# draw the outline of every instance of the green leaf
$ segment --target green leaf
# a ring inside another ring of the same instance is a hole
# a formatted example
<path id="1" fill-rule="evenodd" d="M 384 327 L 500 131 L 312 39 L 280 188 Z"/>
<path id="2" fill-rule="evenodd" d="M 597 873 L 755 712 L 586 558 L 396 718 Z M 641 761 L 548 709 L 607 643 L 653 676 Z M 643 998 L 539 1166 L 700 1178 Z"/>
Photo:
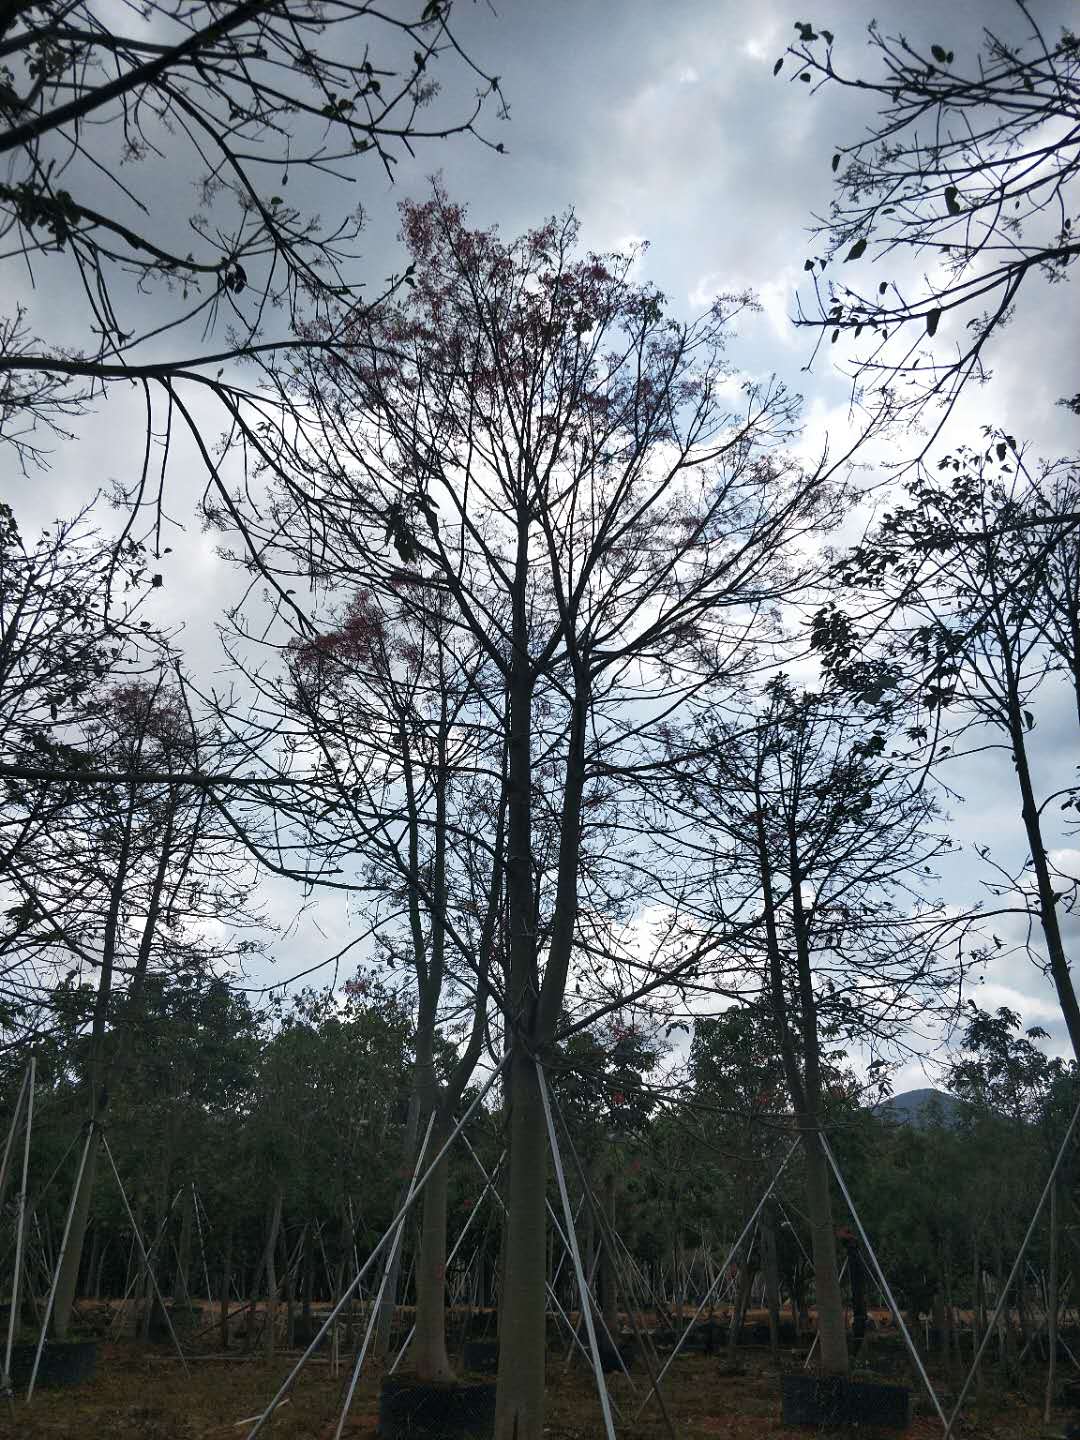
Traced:
<path id="1" fill-rule="evenodd" d="M 878 287 L 878 294 L 883 296 L 886 292 L 888 287 L 888 281 L 881 281 Z"/>
<path id="2" fill-rule="evenodd" d="M 926 319 L 926 333 L 928 337 L 933 337 L 937 330 L 941 315 L 941 309 L 939 308 L 928 312 Z"/>
<path id="3" fill-rule="evenodd" d="M 863 236 L 853 245 L 845 258 L 845 262 L 859 259 L 865 251 L 867 246 L 867 239 Z"/>
<path id="4" fill-rule="evenodd" d="M 840 163 L 841 157 L 840 153 L 835 153 L 832 158 L 831 167 L 834 174 L 837 171 Z"/>
<path id="5" fill-rule="evenodd" d="M 804 261 L 804 271 L 813 271 L 814 265 L 814 259 L 808 259 Z"/>
<path id="6" fill-rule="evenodd" d="M 933 57 L 938 63 L 943 64 L 948 63 L 948 55 L 945 49 L 939 45 L 935 44 L 931 46 L 931 52 Z"/>
<path id="7" fill-rule="evenodd" d="M 775 76 L 779 74 L 784 64 L 784 57 L 780 57 L 775 63 L 773 70 L 773 75 Z"/>

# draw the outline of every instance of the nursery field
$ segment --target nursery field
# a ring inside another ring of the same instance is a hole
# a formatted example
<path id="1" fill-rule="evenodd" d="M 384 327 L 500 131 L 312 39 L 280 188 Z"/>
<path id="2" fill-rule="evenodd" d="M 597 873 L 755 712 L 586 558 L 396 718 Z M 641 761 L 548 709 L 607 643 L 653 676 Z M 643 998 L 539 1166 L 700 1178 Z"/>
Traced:
<path id="1" fill-rule="evenodd" d="M 0 1436 L 40 1440 L 78 1437 L 116 1437 L 121 1440 L 199 1440 L 203 1437 L 245 1436 L 250 1427 L 237 1423 L 259 1412 L 293 1362 L 287 1356 L 193 1360 L 189 1377 L 176 1360 L 131 1344 L 104 1345 L 96 1378 L 75 1390 L 42 1391 L 29 1407 L 17 1400 L 15 1417 L 0 1415 Z M 740 1440 L 766 1436 L 773 1440 L 805 1440 L 809 1430 L 781 1425 L 779 1378 L 763 1352 L 740 1355 L 739 1373 L 730 1373 L 723 1358 L 696 1355 L 678 1359 L 666 1379 L 665 1392 L 675 1434 L 680 1437 L 717 1436 Z M 348 1374 L 331 1377 L 327 1362 L 307 1366 L 290 1399 L 265 1433 L 294 1440 L 332 1440 Z M 604 1432 L 593 1379 L 579 1364 L 565 1374 L 562 1356 L 552 1351 L 547 1368 L 548 1406 L 545 1433 L 552 1440 L 600 1440 Z M 1061 1433 L 1062 1425 L 1042 1427 L 1040 1396 L 999 1388 L 991 1381 L 957 1432 L 967 1440 L 1016 1439 Z M 625 1417 L 615 1425 L 622 1440 L 665 1440 L 669 1433 L 653 1402 L 637 1421 L 632 1416 L 647 1390 L 647 1378 L 637 1373 L 634 1393 L 623 1376 L 610 1376 L 611 1394 Z M 374 1366 L 362 1378 L 343 1436 L 355 1437 L 376 1434 L 380 1375 Z M 932 1440 L 942 1429 L 926 1402 L 917 1397 L 915 1415 L 905 1434 L 913 1440 Z M 790 1351 L 783 1359 L 783 1369 L 802 1370 L 802 1358 Z M 896 1434 L 863 1430 L 864 1437 Z"/>

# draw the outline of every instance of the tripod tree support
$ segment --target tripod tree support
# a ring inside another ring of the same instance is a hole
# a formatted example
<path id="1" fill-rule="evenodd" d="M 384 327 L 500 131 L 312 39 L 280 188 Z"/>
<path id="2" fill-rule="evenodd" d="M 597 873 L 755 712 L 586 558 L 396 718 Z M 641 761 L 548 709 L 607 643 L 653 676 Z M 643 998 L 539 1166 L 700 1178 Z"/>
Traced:
<path id="1" fill-rule="evenodd" d="M 1079 1103 L 1069 1123 L 1049 1176 L 1008 1277 L 1000 1292 L 992 1315 L 986 1326 L 982 1341 L 973 1361 L 951 1414 L 945 1424 L 944 1440 L 950 1440 L 952 1430 L 973 1381 L 983 1354 L 988 1344 L 1033 1234 L 1040 1215 L 1055 1182 L 1057 1174 L 1080 1117 Z"/>
<path id="2" fill-rule="evenodd" d="M 36 1057 L 32 1056 L 19 1093 L 11 1128 L 5 1149 L 0 1184 L 0 1203 L 5 1190 L 9 1160 L 24 1096 L 26 1097 L 26 1115 L 21 1185 L 19 1194 L 16 1236 L 16 1247 L 7 1340 L 0 1387 L 5 1395 L 11 1397 L 11 1363 L 16 1325 L 18 1320 L 20 1282 L 22 1274 L 28 1188 L 28 1177 L 36 1072 Z"/>
<path id="3" fill-rule="evenodd" d="M 600 1358 L 587 1285 L 573 1222 L 573 1213 L 569 1198 L 542 1065 L 537 1059 L 536 1066 L 540 1096 L 543 1107 L 567 1230 L 567 1234 L 579 1289 L 582 1315 L 585 1322 L 604 1422 L 608 1440 L 616 1440 L 609 1396 Z"/>
<path id="4" fill-rule="evenodd" d="M 27 1403 L 32 1400 L 41 1358 L 54 1305 L 62 1264 L 69 1240 L 75 1207 L 95 1132 L 95 1123 L 92 1118 L 88 1123 L 86 1137 L 72 1194 L 68 1209 L 59 1253 L 48 1297 L 27 1392 Z"/>
<path id="5" fill-rule="evenodd" d="M 364 1276 L 391 1240 L 398 1226 L 422 1192 L 431 1176 L 506 1065 L 509 1053 L 501 1059 L 440 1148 L 438 1153 L 401 1207 L 357 1274 L 345 1289 L 305 1351 L 248 1433 L 247 1440 L 253 1440 L 270 1420 L 302 1370 L 322 1342 L 324 1337 L 359 1286 Z"/>

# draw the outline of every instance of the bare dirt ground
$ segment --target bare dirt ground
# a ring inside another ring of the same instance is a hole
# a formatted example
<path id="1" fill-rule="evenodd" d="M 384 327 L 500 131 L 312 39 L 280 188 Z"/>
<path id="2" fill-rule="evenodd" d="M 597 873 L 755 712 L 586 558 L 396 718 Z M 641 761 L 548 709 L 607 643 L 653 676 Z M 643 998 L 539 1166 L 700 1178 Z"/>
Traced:
<path id="1" fill-rule="evenodd" d="M 21 1395 L 0 1419 L 0 1437 L 39 1440 L 77 1437 L 81 1440 L 220 1440 L 245 1437 L 250 1426 L 237 1423 L 261 1411 L 295 1360 L 284 1354 L 270 1360 L 236 1355 L 192 1358 L 189 1376 L 166 1348 L 102 1342 L 96 1378 L 76 1388 L 39 1392 L 29 1407 Z M 716 1437 L 732 1440 L 804 1440 L 814 1432 L 780 1425 L 780 1378 L 764 1348 L 740 1351 L 738 1374 L 727 1371 L 726 1358 L 697 1355 L 677 1359 L 665 1380 L 664 1393 L 677 1440 Z M 1070 1412 L 1057 1411 L 1049 1431 L 1041 1423 L 1042 1366 L 1032 1364 L 1026 1372 L 1022 1390 L 1006 1388 L 991 1375 L 955 1433 L 963 1440 L 1021 1440 L 1061 1432 Z M 325 1360 L 308 1366 L 290 1398 L 265 1433 L 275 1440 L 331 1440 L 348 1378 L 347 1356 L 339 1374 L 333 1377 Z M 603 1440 L 604 1431 L 594 1383 L 579 1363 L 566 1374 L 562 1354 L 554 1348 L 549 1355 L 548 1440 Z M 634 1371 L 634 1391 L 622 1375 L 609 1376 L 620 1440 L 671 1440 L 654 1400 L 639 1419 L 634 1416 L 648 1390 L 648 1380 L 640 1366 Z M 376 1435 L 379 1369 L 370 1366 L 362 1378 L 344 1434 L 354 1439 Z M 935 1440 L 942 1429 L 925 1396 L 918 1396 L 914 1421 L 905 1433 L 912 1440 Z M 881 1340 L 873 1375 L 897 1384 L 909 1381 L 891 1341 Z M 933 1366 L 932 1375 L 946 1398 L 954 1396 L 963 1376 Z M 784 1351 L 782 1369 L 802 1372 L 802 1353 Z M 859 1440 L 874 1440 L 898 1433 L 862 1429 Z"/>

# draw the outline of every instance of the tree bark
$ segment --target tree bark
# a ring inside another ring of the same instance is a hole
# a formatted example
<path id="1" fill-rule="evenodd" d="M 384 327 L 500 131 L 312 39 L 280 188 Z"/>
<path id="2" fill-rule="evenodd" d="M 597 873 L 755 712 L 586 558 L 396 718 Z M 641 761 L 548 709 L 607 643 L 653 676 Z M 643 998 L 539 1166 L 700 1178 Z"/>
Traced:
<path id="1" fill-rule="evenodd" d="M 280 1186 L 276 1192 L 266 1248 L 264 1266 L 266 1277 L 266 1321 L 264 1335 L 264 1349 L 267 1356 L 272 1357 L 275 1351 L 275 1335 L 278 1293 L 276 1265 L 276 1250 L 282 1215 L 283 1195 Z"/>
<path id="2" fill-rule="evenodd" d="M 452 1378 L 445 1337 L 445 1318 L 447 1230 L 447 1210 L 449 1156 L 443 1158 L 431 1174 L 423 1195 L 422 1228 L 416 1266 L 417 1307 L 415 1316 L 414 1357 L 418 1378 L 424 1381 L 444 1381 Z M 429 1152 L 435 1155 L 442 1146 L 451 1128 L 445 1116 L 440 1115 L 432 1128 Z"/>
<path id="3" fill-rule="evenodd" d="M 375 1355 L 383 1359 L 388 1354 L 396 1306 L 404 1244 L 398 1246 L 388 1263 L 389 1269 L 381 1303 L 375 1338 Z M 408 1111 L 401 1144 L 401 1179 L 394 1213 L 402 1208 L 408 1193 L 410 1177 L 415 1164 L 420 1106 L 419 1096 L 415 1088 L 409 1099 Z"/>
<path id="4" fill-rule="evenodd" d="M 230 1304 L 230 1291 L 232 1276 L 232 1263 L 234 1222 L 230 1212 L 227 1223 L 222 1264 L 222 1275 L 220 1297 L 220 1341 L 222 1350 L 229 1350 L 229 1337 L 228 1316 Z"/>
<path id="5" fill-rule="evenodd" d="M 1045 1425 L 1050 1423 L 1056 1380 L 1056 1368 L 1058 1341 L 1058 1312 L 1059 1298 L 1058 1275 L 1058 1180 L 1056 1176 L 1051 1186 L 1050 1201 L 1049 1269 L 1047 1287 L 1047 1328 L 1049 1355 L 1043 1418 Z"/>
<path id="6" fill-rule="evenodd" d="M 535 1066 L 530 1054 L 520 1042 L 515 1045 L 510 1062 L 511 1107 L 510 1152 L 513 1159 L 509 1173 L 504 1282 L 500 1300 L 500 1341 L 495 1440 L 541 1440 L 544 1411 L 545 1327 L 545 1200 L 547 1177 L 546 1129 Z"/>
<path id="7" fill-rule="evenodd" d="M 762 1265 L 765 1284 L 765 1296 L 768 1316 L 771 1361 L 778 1366 L 780 1361 L 780 1292 L 776 1232 L 776 1210 L 770 1201 L 762 1209 L 760 1229 Z"/>

